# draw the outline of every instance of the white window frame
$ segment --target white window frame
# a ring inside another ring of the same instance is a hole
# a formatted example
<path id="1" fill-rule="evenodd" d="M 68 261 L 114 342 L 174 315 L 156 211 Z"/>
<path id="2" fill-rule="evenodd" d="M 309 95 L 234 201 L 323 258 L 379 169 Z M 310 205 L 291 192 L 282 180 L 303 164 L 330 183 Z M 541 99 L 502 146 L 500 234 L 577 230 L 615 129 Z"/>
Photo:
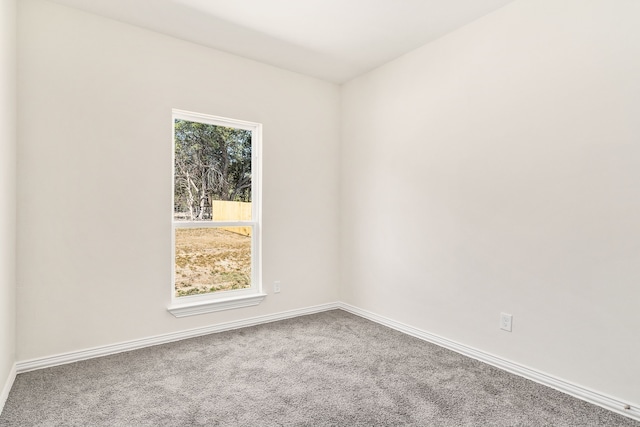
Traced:
<path id="1" fill-rule="evenodd" d="M 256 305 L 260 303 L 266 296 L 262 288 L 261 261 L 261 172 L 262 124 L 187 111 L 172 109 L 172 154 L 171 241 L 172 249 L 170 290 L 171 302 L 167 309 L 172 314 L 177 317 L 182 317 Z M 252 194 L 251 198 L 252 206 L 252 221 L 174 221 L 175 174 L 175 119 L 247 130 L 252 132 Z M 222 291 L 181 297 L 175 297 L 175 234 L 177 228 L 208 228 L 231 227 L 252 227 L 251 268 L 251 287 L 243 289 Z"/>

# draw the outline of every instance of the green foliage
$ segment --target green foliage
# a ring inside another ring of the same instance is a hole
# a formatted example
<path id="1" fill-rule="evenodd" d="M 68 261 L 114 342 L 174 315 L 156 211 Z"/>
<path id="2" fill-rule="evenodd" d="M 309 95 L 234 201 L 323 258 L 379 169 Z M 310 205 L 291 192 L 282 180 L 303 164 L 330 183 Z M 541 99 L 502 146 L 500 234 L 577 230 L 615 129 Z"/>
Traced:
<path id="1" fill-rule="evenodd" d="M 181 289 L 176 291 L 176 296 L 180 297 L 194 295 L 204 293 L 198 288 L 190 288 L 186 290 Z"/>
<path id="2" fill-rule="evenodd" d="M 250 286 L 250 277 L 246 274 L 240 271 L 232 271 L 228 272 L 225 272 L 220 275 L 223 281 L 227 282 L 231 282 L 231 289 L 242 289 Z"/>
<path id="3" fill-rule="evenodd" d="M 204 219 L 210 217 L 211 200 L 219 200 L 251 202 L 251 131 L 177 119 L 174 124 L 175 152 L 175 178 L 174 212 L 185 215 L 188 220 Z"/>

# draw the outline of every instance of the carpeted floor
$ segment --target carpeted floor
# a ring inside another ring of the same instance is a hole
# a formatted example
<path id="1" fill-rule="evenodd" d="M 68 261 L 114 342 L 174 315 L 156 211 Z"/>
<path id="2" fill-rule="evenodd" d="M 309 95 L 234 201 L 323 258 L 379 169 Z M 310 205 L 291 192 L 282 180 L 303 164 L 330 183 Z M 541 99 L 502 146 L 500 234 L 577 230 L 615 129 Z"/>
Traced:
<path id="1" fill-rule="evenodd" d="M 0 419 L 0 426 L 377 426 L 413 425 L 418 426 L 640 426 L 637 422 L 527 380 L 339 310 L 232 331 L 26 373 L 18 375 Z"/>

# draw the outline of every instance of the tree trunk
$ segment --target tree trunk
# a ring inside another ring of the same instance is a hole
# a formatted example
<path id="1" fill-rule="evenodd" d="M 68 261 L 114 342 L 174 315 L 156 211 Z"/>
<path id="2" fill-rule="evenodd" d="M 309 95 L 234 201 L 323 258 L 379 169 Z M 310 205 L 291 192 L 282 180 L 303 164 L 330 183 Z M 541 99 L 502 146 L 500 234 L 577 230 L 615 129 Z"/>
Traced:
<path id="1" fill-rule="evenodd" d="M 206 209 L 207 189 L 207 185 L 206 168 L 203 167 L 201 174 L 201 187 L 200 192 L 199 209 L 198 220 L 204 220 L 204 214 Z"/>
<path id="2" fill-rule="evenodd" d="M 188 172 L 186 172 L 187 191 L 188 193 L 187 200 L 189 208 L 190 219 L 191 221 L 195 220 L 194 206 L 195 200 L 192 190 L 192 185 L 194 185 L 195 186 Z"/>

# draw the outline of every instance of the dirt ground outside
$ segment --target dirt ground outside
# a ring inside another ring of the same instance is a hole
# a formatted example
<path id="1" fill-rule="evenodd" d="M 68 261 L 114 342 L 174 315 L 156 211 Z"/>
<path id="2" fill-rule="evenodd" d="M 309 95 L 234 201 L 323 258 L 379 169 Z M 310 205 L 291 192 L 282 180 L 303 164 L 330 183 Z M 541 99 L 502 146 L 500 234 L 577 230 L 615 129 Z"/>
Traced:
<path id="1" fill-rule="evenodd" d="M 176 246 L 175 285 L 175 296 L 184 296 L 251 287 L 251 237 L 218 228 L 177 228 L 175 242 Z"/>

